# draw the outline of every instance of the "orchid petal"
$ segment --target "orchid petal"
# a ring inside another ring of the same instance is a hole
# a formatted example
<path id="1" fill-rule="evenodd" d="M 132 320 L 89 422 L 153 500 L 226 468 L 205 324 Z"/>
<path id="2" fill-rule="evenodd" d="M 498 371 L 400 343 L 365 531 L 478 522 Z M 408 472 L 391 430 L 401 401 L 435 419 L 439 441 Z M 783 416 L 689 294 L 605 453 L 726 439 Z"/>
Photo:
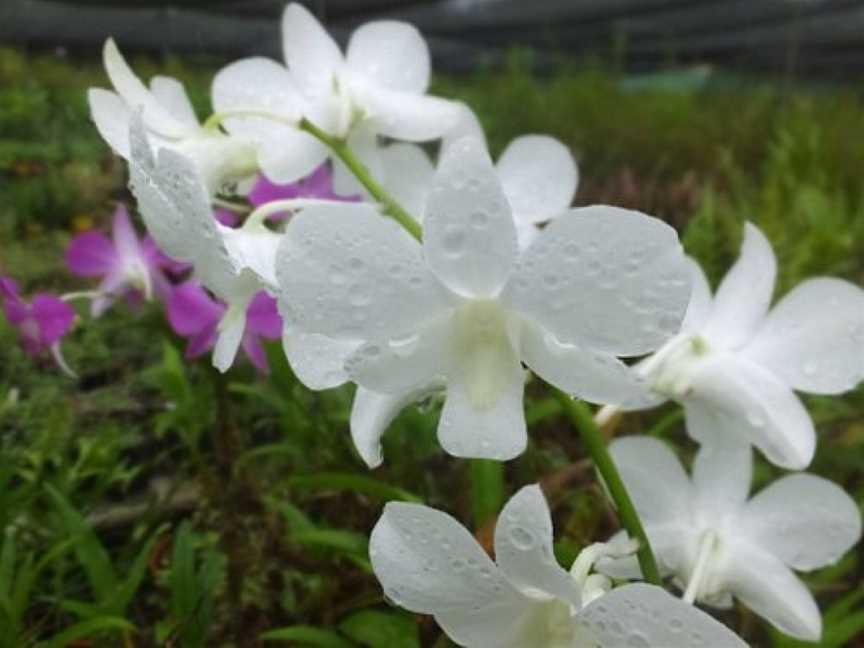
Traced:
<path id="1" fill-rule="evenodd" d="M 189 127 L 173 116 L 166 108 L 161 105 L 131 69 L 119 51 L 113 39 L 109 38 L 105 42 L 103 50 L 103 60 L 106 71 L 115 89 L 119 95 L 133 110 L 143 110 L 143 119 L 149 128 L 166 137 L 180 139 L 189 133 Z"/>
<path id="2" fill-rule="evenodd" d="M 349 379 L 344 369 L 345 361 L 357 347 L 357 342 L 338 340 L 321 335 L 302 332 L 291 326 L 286 326 L 283 330 L 283 348 L 289 363 L 297 378 L 308 388 L 314 390 L 322 390 L 340 386 Z"/>
<path id="3" fill-rule="evenodd" d="M 682 332 L 696 332 L 700 330 L 709 316 L 712 308 L 712 297 L 711 290 L 703 270 L 693 258 L 688 256 L 686 262 L 690 270 L 692 287 L 690 299 L 681 328 Z"/>
<path id="4" fill-rule="evenodd" d="M 464 354 L 462 358 L 453 362 L 447 377 L 446 397 L 438 428 L 438 440 L 447 453 L 458 457 L 481 458 L 508 460 L 520 455 L 525 449 L 527 438 L 523 404 L 524 372 L 518 359 L 511 349 L 490 348 Z"/>
<path id="5" fill-rule="evenodd" d="M 297 214 L 290 222 L 277 254 L 277 278 L 282 291 L 281 308 L 288 323 L 303 330 L 338 338 L 359 340 L 399 338 L 414 333 L 421 324 L 439 312 L 446 302 L 444 294 L 422 262 L 420 246 L 397 223 L 383 217 L 370 205 L 342 203 L 311 207 Z"/>
<path id="6" fill-rule="evenodd" d="M 357 101 L 366 114 L 366 124 L 376 132 L 382 135 L 396 139 L 417 142 L 438 139 L 456 124 L 461 114 L 457 103 L 437 97 L 385 89 L 380 87 L 368 87 L 364 84 L 355 84 L 354 91 Z"/>
<path id="7" fill-rule="evenodd" d="M 578 346 L 561 344 L 550 334 L 531 323 L 525 323 L 520 336 L 522 361 L 545 381 L 574 396 L 595 403 L 625 403 L 641 397 L 648 388 L 629 367 L 613 356 L 585 349 Z"/>
<path id="8" fill-rule="evenodd" d="M 53 295 L 41 294 L 36 294 L 31 301 L 31 312 L 33 319 L 38 323 L 40 343 L 45 346 L 49 346 L 53 344 L 69 331 L 75 318 L 75 312 L 70 305 Z"/>
<path id="9" fill-rule="evenodd" d="M 776 481 L 760 492 L 747 504 L 742 516 L 741 533 L 763 549 L 778 557 L 787 565 L 795 569 L 808 571 L 833 564 L 860 539 L 862 530 L 861 514 L 856 504 L 842 488 L 820 477 L 804 474 L 793 474 Z"/>
<path id="10" fill-rule="evenodd" d="M 100 232 L 89 231 L 77 235 L 72 239 L 66 252 L 66 265 L 73 274 L 84 277 L 91 277 L 100 276 L 110 273 L 114 268 L 117 262 L 117 254 L 114 246 L 108 238 Z"/>
<path id="11" fill-rule="evenodd" d="M 694 460 L 692 475 L 695 507 L 712 518 L 721 519 L 724 515 L 737 514 L 747 501 L 752 481 L 753 462 L 751 446 L 747 440 L 736 437 L 724 436 L 722 428 L 711 432 L 706 430 L 702 439 L 710 435 L 710 440 L 706 440 L 700 448 Z M 722 425 L 722 419 L 710 419 L 710 409 L 697 425 L 701 427 L 711 424 Z M 688 414 L 688 424 L 694 422 L 694 414 L 691 410 Z"/>
<path id="12" fill-rule="evenodd" d="M 181 82 L 174 78 L 160 75 L 152 78 L 150 82 L 150 91 L 154 98 L 178 121 L 183 124 L 191 130 L 199 126 L 199 122 L 186 92 Z"/>
<path id="13" fill-rule="evenodd" d="M 366 125 L 362 125 L 353 129 L 348 137 L 347 144 L 356 157 L 366 168 L 374 179 L 382 177 L 383 171 L 377 134 Z M 340 159 L 336 158 L 333 162 L 333 189 L 337 194 L 346 195 L 363 195 L 371 199 L 366 189 Z"/>
<path id="14" fill-rule="evenodd" d="M 427 324 L 414 336 L 406 340 L 371 342 L 361 345 L 346 361 L 345 367 L 352 381 L 367 388 L 381 393 L 396 394 L 419 389 L 443 375 L 447 369 L 446 361 L 451 324 L 449 317 L 442 317 Z"/>
<path id="15" fill-rule="evenodd" d="M 575 580 L 557 563 L 553 549 L 553 530 L 551 516 L 547 502 L 538 485 L 524 487 L 509 500 L 501 512 L 496 526 L 494 540 L 496 561 L 510 582 L 524 591 L 536 590 L 567 602 L 578 609 L 581 605 L 581 592 Z"/>
<path id="16" fill-rule="evenodd" d="M 659 526 L 669 524 L 687 524 L 690 514 L 690 481 L 676 455 L 663 441 L 645 436 L 632 436 L 618 439 L 610 445 L 609 450 L 636 508 L 647 527 Z"/>
<path id="17" fill-rule="evenodd" d="M 290 3 L 283 12 L 282 23 L 283 51 L 290 72 L 297 85 L 302 91 L 316 94 L 327 93 L 331 90 L 334 77 L 344 64 L 342 53 L 336 43 L 319 22 L 306 8 L 297 3 Z"/>
<path id="18" fill-rule="evenodd" d="M 506 196 L 517 220 L 532 224 L 543 222 L 567 210 L 571 205 L 578 183 L 578 170 L 570 150 L 556 139 L 543 135 L 526 135 L 514 139 L 505 149 L 496 163 L 496 169 Z"/>
<path id="19" fill-rule="evenodd" d="M 466 138 L 448 149 L 440 163 L 427 204 L 424 220 L 424 253 L 430 268 L 441 281 L 457 294 L 469 297 L 494 297 L 509 278 L 518 253 L 515 229 L 510 210 L 485 148 L 479 140 Z"/>
<path id="20" fill-rule="evenodd" d="M 460 102 L 456 102 L 458 107 L 458 115 L 454 125 L 443 135 L 441 143 L 441 156 L 443 156 L 448 148 L 453 144 L 465 137 L 472 137 L 480 140 L 483 145 L 488 149 L 484 131 L 480 122 L 476 115 L 467 104 Z"/>
<path id="21" fill-rule="evenodd" d="M 601 648 L 620 648 L 624 646 L 678 647 L 696 645 L 714 648 L 747 648 L 747 644 L 725 626 L 700 610 L 672 596 L 660 587 L 646 584 L 631 584 L 616 588 L 592 602 L 577 614 L 577 622 L 590 632 Z"/>
<path id="22" fill-rule="evenodd" d="M 802 469 L 809 465 L 815 450 L 815 431 L 809 414 L 792 390 L 766 370 L 740 357 L 726 354 L 713 354 L 700 363 L 690 379 L 690 395 L 683 400 L 688 418 L 688 430 L 692 437 L 701 443 L 718 443 L 717 434 L 734 435 L 748 440 L 762 451 L 771 463 L 789 469 Z M 700 425 L 699 410 L 693 410 L 693 405 L 710 411 L 723 423 L 716 425 Z"/>
<path id="23" fill-rule="evenodd" d="M 449 515 L 421 505 L 389 502 L 372 532 L 370 542 L 370 555 L 373 568 L 389 599 L 412 612 L 433 614 L 451 638 L 463 645 L 506 645 L 531 603 L 512 586 L 467 530 Z"/>
<path id="24" fill-rule="evenodd" d="M 142 253 L 137 233 L 132 224 L 128 211 L 123 205 L 119 205 L 115 211 L 112 221 L 112 236 L 117 255 L 120 259 L 125 260 L 133 258 L 138 259 L 142 258 Z"/>
<path id="25" fill-rule="evenodd" d="M 232 304 L 225 313 L 218 326 L 218 335 L 212 358 L 213 366 L 223 373 L 227 371 L 233 363 L 243 338 L 246 326 L 246 319 L 244 310 Z"/>
<path id="26" fill-rule="evenodd" d="M 414 26 L 400 21 L 382 20 L 367 23 L 359 27 L 352 33 L 347 47 L 346 58 L 347 64 L 352 73 L 361 75 L 367 80 L 391 90 L 420 94 L 425 92 L 429 84 L 430 72 L 430 59 L 428 47 L 422 36 Z"/>
<path id="27" fill-rule="evenodd" d="M 761 325 L 768 311 L 776 277 L 776 259 L 770 244 L 761 231 L 750 223 L 746 223 L 740 256 L 721 283 L 714 298 L 712 309 L 703 332 L 714 344 L 726 349 L 735 349 L 747 343 Z"/>
<path id="28" fill-rule="evenodd" d="M 350 419 L 351 436 L 357 452 L 370 469 L 378 467 L 383 462 L 383 458 L 380 439 L 393 421 L 403 409 L 424 395 L 430 389 L 408 391 L 396 394 L 385 394 L 369 390 L 359 385 L 353 401 Z"/>
<path id="29" fill-rule="evenodd" d="M 726 575 L 731 591 L 746 606 L 783 632 L 797 638 L 810 641 L 819 641 L 822 631 L 822 621 L 816 602 L 808 589 L 781 560 L 761 549 L 740 543 L 735 549 L 735 560 L 730 562 Z"/>
<path id="30" fill-rule="evenodd" d="M 189 280 L 174 288 L 166 304 L 166 311 L 169 323 L 175 332 L 183 336 L 192 336 L 206 329 L 216 326 L 224 313 L 225 307 L 212 299 L 197 281 Z"/>
<path id="31" fill-rule="evenodd" d="M 396 143 L 380 149 L 382 173 L 387 188 L 398 203 L 410 213 L 421 221 L 424 215 L 427 198 L 435 173 L 434 165 L 420 146 L 406 143 Z"/>
<path id="32" fill-rule="evenodd" d="M 129 136 L 129 129 L 131 114 L 128 104 L 116 93 L 98 88 L 89 88 L 87 95 L 91 116 L 100 135 L 118 156 L 128 159 L 130 155 Z"/>
<path id="33" fill-rule="evenodd" d="M 746 357 L 770 370 L 794 389 L 810 393 L 825 394 L 839 394 L 853 389 L 864 377 L 864 290 L 848 282 L 831 278 L 817 278 L 800 283 L 774 307 L 751 343 L 741 351 Z"/>
<path id="34" fill-rule="evenodd" d="M 620 356 L 640 355 L 654 350 L 679 329 L 690 294 L 690 275 L 675 230 L 661 221 L 638 212 L 607 206 L 592 206 L 569 211 L 548 224 L 534 242 L 521 256 L 503 298 L 516 309 L 551 333 L 560 341 Z"/>

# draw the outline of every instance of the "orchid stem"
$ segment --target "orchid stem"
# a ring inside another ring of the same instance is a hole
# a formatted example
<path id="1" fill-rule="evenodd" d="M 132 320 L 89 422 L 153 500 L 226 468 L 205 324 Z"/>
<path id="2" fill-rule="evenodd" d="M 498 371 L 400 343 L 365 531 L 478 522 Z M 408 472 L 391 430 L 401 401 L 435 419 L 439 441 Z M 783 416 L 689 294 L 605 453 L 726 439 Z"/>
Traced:
<path id="1" fill-rule="evenodd" d="M 422 239 L 422 228 L 416 219 L 391 196 L 385 190 L 372 176 L 368 169 L 354 154 L 345 141 L 339 138 L 332 136 L 304 118 L 300 123 L 300 128 L 310 134 L 329 147 L 332 151 L 346 166 L 377 202 L 382 206 L 384 213 L 396 220 L 402 227 L 418 241 Z"/>
<path id="2" fill-rule="evenodd" d="M 609 453 L 599 429 L 588 406 L 556 388 L 552 388 L 555 396 L 572 423 L 577 429 L 596 467 L 607 487 L 609 494 L 615 505 L 620 522 L 631 538 L 635 538 L 638 542 L 637 558 L 644 577 L 651 584 L 662 585 L 658 566 L 647 536 L 638 514 L 615 464 Z"/>
<path id="3" fill-rule="evenodd" d="M 495 518 L 502 507 L 504 496 L 504 474 L 502 462 L 488 459 L 473 459 L 469 461 L 470 469 L 472 513 L 474 518 L 475 529 L 479 529 L 484 525 Z"/>

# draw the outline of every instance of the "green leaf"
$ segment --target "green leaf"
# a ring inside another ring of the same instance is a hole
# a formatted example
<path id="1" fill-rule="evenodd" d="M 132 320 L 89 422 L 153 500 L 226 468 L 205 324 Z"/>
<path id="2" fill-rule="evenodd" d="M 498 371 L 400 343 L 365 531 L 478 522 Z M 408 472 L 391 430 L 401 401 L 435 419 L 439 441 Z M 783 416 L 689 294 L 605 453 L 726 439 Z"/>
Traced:
<path id="1" fill-rule="evenodd" d="M 84 517 L 79 514 L 68 502 L 61 493 L 48 484 L 46 489 L 54 503 L 63 523 L 66 533 L 75 540 L 74 549 L 77 558 L 85 572 L 96 600 L 105 601 L 114 594 L 118 586 L 118 579 L 110 558 L 97 536 Z"/>
<path id="2" fill-rule="evenodd" d="M 311 521 L 301 510 L 292 504 L 274 497 L 268 497 L 264 499 L 270 507 L 281 513 L 287 524 L 290 531 L 295 532 L 301 532 L 315 529 L 315 525 Z"/>
<path id="3" fill-rule="evenodd" d="M 332 490 L 357 492 L 386 501 L 396 500 L 417 503 L 422 503 L 422 498 L 408 491 L 371 477 L 349 473 L 323 472 L 307 475 L 297 475 L 288 477 L 285 481 L 288 486 L 296 489 L 315 490 L 319 491 Z"/>
<path id="4" fill-rule="evenodd" d="M 321 648 L 356 648 L 354 644 L 344 639 L 331 630 L 325 630 L 311 626 L 297 625 L 268 631 L 260 635 L 259 639 L 265 641 L 291 641 L 300 646 L 313 646 Z"/>
<path id="5" fill-rule="evenodd" d="M 366 571 L 371 573 L 372 569 L 368 557 L 368 539 L 365 535 L 349 531 L 329 529 L 311 529 L 291 534 L 290 540 L 306 547 L 322 549 L 347 558 Z"/>
<path id="6" fill-rule="evenodd" d="M 143 546 L 129 570 L 126 577 L 119 585 L 111 600 L 104 602 L 108 604 L 107 609 L 116 614 L 123 614 L 141 585 L 146 574 L 149 561 L 157 536 L 153 535 Z"/>
<path id="7" fill-rule="evenodd" d="M 106 616 L 87 620 L 73 625 L 51 638 L 46 645 L 46 648 L 64 648 L 72 641 L 82 638 L 89 638 L 95 635 L 108 632 L 134 632 L 136 627 L 126 620 L 119 617 Z"/>
<path id="8" fill-rule="evenodd" d="M 418 627 L 414 619 L 406 615 L 398 613 L 388 613 L 375 610 L 362 610 L 353 614 L 340 623 L 339 628 L 345 635 L 363 645 L 372 648 L 377 648 L 385 646 L 389 648 L 419 648 L 420 644 Z"/>

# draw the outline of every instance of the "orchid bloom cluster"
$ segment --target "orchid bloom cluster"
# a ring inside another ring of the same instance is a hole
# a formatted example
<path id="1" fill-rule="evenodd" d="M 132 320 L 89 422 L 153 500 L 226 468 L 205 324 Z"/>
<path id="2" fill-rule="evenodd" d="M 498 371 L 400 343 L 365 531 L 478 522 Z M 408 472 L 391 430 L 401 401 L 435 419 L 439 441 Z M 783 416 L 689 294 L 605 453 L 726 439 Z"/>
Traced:
<path id="1" fill-rule="evenodd" d="M 746 223 L 741 256 L 713 296 L 697 263 L 685 255 L 674 230 L 655 217 L 611 206 L 570 207 L 580 178 L 575 160 L 565 145 L 543 134 L 519 137 L 492 163 L 477 117 L 463 104 L 429 95 L 430 57 L 425 41 L 413 26 L 392 20 L 363 24 L 352 33 L 344 53 L 313 16 L 299 4 L 289 4 L 283 15 L 284 62 L 255 57 L 230 64 L 216 75 L 212 87 L 213 116 L 199 121 L 179 81 L 161 76 L 144 85 L 109 39 L 103 55 L 113 90 L 91 89 L 88 99 L 97 128 L 111 148 L 129 162 L 132 190 L 149 235 L 139 240 L 125 211 L 118 209 L 111 239 L 97 233 L 80 234 L 71 244 L 67 261 L 75 274 L 102 278 L 91 307 L 97 317 L 116 299 L 162 298 L 175 331 L 188 338 L 190 357 L 212 351 L 213 365 L 226 372 L 242 347 L 259 369 L 267 367 L 259 338 L 279 338 L 298 379 L 314 390 L 357 384 L 350 426 L 355 449 L 370 468 L 383 462 L 381 438 L 401 408 L 435 393 L 444 397 L 437 433 L 443 450 L 456 457 L 509 460 L 523 453 L 528 441 L 522 394 L 529 372 L 563 393 L 600 405 L 598 423 L 618 411 L 651 408 L 669 399 L 684 405 L 688 434 L 700 444 L 691 477 L 661 441 L 635 437 L 614 441 L 611 451 L 665 575 L 684 595 L 679 599 L 656 585 L 619 582 L 643 577 L 634 553 L 643 547 L 624 533 L 584 549 L 567 573 L 554 558 L 550 509 L 538 486 L 523 487 L 505 506 L 496 525 L 493 561 L 456 519 L 426 506 L 391 502 L 372 531 L 370 551 L 374 571 L 392 603 L 432 616 L 458 645 L 484 647 L 742 646 L 741 638 L 692 604 L 727 608 L 735 597 L 782 631 L 805 640 L 819 638 L 822 623 L 813 598 L 791 570 L 808 571 L 837 561 L 861 536 L 861 513 L 841 488 L 813 475 L 786 475 L 748 500 L 754 447 L 776 466 L 800 471 L 810 465 L 816 442 L 812 419 L 795 393 L 840 394 L 864 380 L 864 290 L 839 279 L 811 279 L 770 308 L 777 265 L 769 243 L 757 226 Z M 4 309 L 31 348 L 52 348 L 72 321 L 68 305 L 36 296 L 28 306 L 13 283 L 3 279 Z M 437 163 L 416 143 L 440 141 Z"/>

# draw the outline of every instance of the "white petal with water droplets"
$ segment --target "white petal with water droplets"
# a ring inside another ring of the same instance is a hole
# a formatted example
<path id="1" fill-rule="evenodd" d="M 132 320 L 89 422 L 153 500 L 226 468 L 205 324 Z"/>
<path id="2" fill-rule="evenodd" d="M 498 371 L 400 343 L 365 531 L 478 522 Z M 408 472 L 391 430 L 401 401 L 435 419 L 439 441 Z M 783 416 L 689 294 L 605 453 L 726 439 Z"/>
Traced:
<path id="1" fill-rule="evenodd" d="M 91 116 L 102 138 L 107 142 L 114 152 L 124 158 L 128 159 L 130 155 L 129 138 L 129 131 L 131 115 L 130 109 L 124 100 L 116 93 L 98 88 L 90 88 L 87 95 Z"/>
<path id="2" fill-rule="evenodd" d="M 380 153 L 384 184 L 394 198 L 413 216 L 421 222 L 424 216 L 426 201 L 434 178 L 435 170 L 429 157 L 419 146 L 406 143 L 395 143 L 381 149 Z"/>
<path id="3" fill-rule="evenodd" d="M 349 41 L 346 54 L 347 65 L 352 74 L 362 75 L 365 79 L 392 90 L 421 94 L 427 90 L 430 74 L 430 60 L 428 48 L 422 36 L 414 26 L 401 21 L 381 20 L 363 24 L 353 32 Z"/>
<path id="4" fill-rule="evenodd" d="M 159 75 L 152 78 L 150 82 L 150 91 L 157 101 L 168 110 L 172 116 L 191 130 L 199 127 L 199 122 L 185 90 L 181 82 L 173 77 Z"/>
<path id="5" fill-rule="evenodd" d="M 162 106 L 130 68 L 120 53 L 113 39 L 109 38 L 105 42 L 103 50 L 103 60 L 106 71 L 116 91 L 133 111 L 142 110 L 144 122 L 148 128 L 164 136 L 172 138 L 181 138 L 189 134 L 191 128 L 173 116 L 169 110 Z"/>
<path id="6" fill-rule="evenodd" d="M 478 139 L 465 138 L 448 149 L 440 163 L 427 203 L 424 221 L 424 253 L 429 266 L 439 279 L 456 293 L 468 297 L 494 297 L 509 278 L 518 253 L 515 228 L 509 207 L 484 146 Z"/>
<path id="7" fill-rule="evenodd" d="M 710 314 L 712 306 L 712 297 L 711 290 L 704 272 L 701 267 L 693 258 L 688 256 L 686 260 L 691 274 L 691 283 L 692 287 L 690 299 L 681 328 L 683 332 L 697 332 L 703 325 Z"/>
<path id="8" fill-rule="evenodd" d="M 654 350 L 680 328 L 690 293 L 690 275 L 675 231 L 661 221 L 638 212 L 605 206 L 594 206 L 569 211 L 550 223 L 521 256 L 503 297 L 512 306 L 553 334 L 558 340 L 617 355 L 640 355 Z"/>
<path id="9" fill-rule="evenodd" d="M 283 14 L 282 23 L 283 53 L 293 79 L 303 93 L 331 93 L 334 76 L 343 68 L 344 61 L 341 51 L 336 43 L 319 22 L 307 9 L 298 3 L 294 2 L 287 5 Z"/>
<path id="10" fill-rule="evenodd" d="M 370 555 L 373 568 L 388 598 L 407 609 L 418 613 L 439 614 L 451 610 L 468 609 L 478 611 L 487 606 L 504 606 L 509 603 L 520 602 L 522 598 L 469 532 L 450 515 L 422 505 L 405 503 L 389 502 L 372 532 L 370 542 Z"/>
<path id="11" fill-rule="evenodd" d="M 565 211 L 570 207 L 578 184 L 578 169 L 571 153 L 560 141 L 545 135 L 525 135 L 514 139 L 505 149 L 496 163 L 496 169 L 515 218 L 526 223 L 540 223 Z"/>
<path id="12" fill-rule="evenodd" d="M 690 394 L 683 400 L 688 418 L 688 433 L 702 443 L 717 442 L 716 435 L 739 435 L 760 449 L 769 461 L 784 468 L 799 470 L 809 465 L 815 450 L 815 431 L 809 414 L 792 390 L 765 369 L 736 355 L 715 353 L 701 362 L 690 378 L 691 385 Z M 712 420 L 706 417 L 691 417 L 691 405 L 708 410 L 719 424 L 706 424 Z"/>
<path id="13" fill-rule="evenodd" d="M 288 322 L 306 331 L 344 339 L 365 340 L 403 338 L 415 333 L 422 325 L 449 305 L 446 295 L 424 265 L 419 244 L 395 222 L 379 214 L 373 206 L 365 204 L 340 203 L 335 205 L 309 207 L 295 216 L 288 225 L 277 255 L 277 277 L 280 285 L 283 314 Z"/>
<path id="14" fill-rule="evenodd" d="M 365 114 L 366 123 L 376 132 L 382 135 L 396 139 L 417 142 L 427 141 L 439 138 L 452 128 L 459 118 L 460 111 L 457 103 L 437 97 L 406 92 L 391 90 L 352 80 L 352 95 Z"/>
<path id="15" fill-rule="evenodd" d="M 669 524 L 687 525 L 690 514 L 690 499 L 691 483 L 676 455 L 663 441 L 645 436 L 631 436 L 618 439 L 609 445 L 609 450 L 636 507 L 646 526 Z"/>
<path id="16" fill-rule="evenodd" d="M 659 587 L 646 584 L 633 584 L 619 587 L 589 604 L 577 616 L 577 622 L 591 632 L 601 648 L 747 648 L 747 644 L 728 628 L 698 609 L 672 596 Z"/>
<path id="17" fill-rule="evenodd" d="M 761 325 L 768 311 L 776 277 L 776 259 L 770 244 L 761 231 L 750 223 L 745 223 L 744 237 L 739 258 L 723 279 L 714 298 L 712 308 L 703 332 L 713 344 L 725 349 L 735 349 L 747 343 Z"/>
<path id="18" fill-rule="evenodd" d="M 446 399 L 439 423 L 438 438 L 444 450 L 455 456 L 504 460 L 512 459 L 524 451 L 527 441 L 523 402 L 524 372 L 505 332 L 496 330 L 490 339 L 453 338 L 448 367 Z"/>
<path id="19" fill-rule="evenodd" d="M 846 281 L 830 278 L 817 278 L 805 281 L 793 289 L 774 307 L 751 343 L 741 351 L 746 357 L 770 370 L 796 390 L 820 394 L 839 394 L 854 388 L 864 377 L 864 290 Z"/>
<path id="20" fill-rule="evenodd" d="M 737 514 L 746 501 L 749 494 L 752 480 L 752 450 L 749 441 L 737 435 L 723 435 L 727 430 L 717 429 L 712 432 L 696 433 L 705 440 L 695 457 L 692 472 L 692 477 L 694 492 L 694 507 L 706 517 L 720 519 L 729 514 Z M 705 416 L 696 424 L 692 411 L 688 411 L 688 424 L 703 426 L 713 420 L 715 425 L 722 425 L 722 419 L 712 418 L 710 411 L 706 411 Z"/>
<path id="21" fill-rule="evenodd" d="M 778 557 L 788 566 L 801 570 L 812 570 L 833 564 L 860 539 L 862 527 L 861 514 L 855 502 L 842 488 L 818 476 L 803 474 L 793 474 L 776 481 L 760 492 L 748 503 L 742 514 L 740 532 L 754 543 Z"/>
<path id="22" fill-rule="evenodd" d="M 289 363 L 297 378 L 308 388 L 314 390 L 322 390 L 340 386 L 349 380 L 344 368 L 346 360 L 357 347 L 357 342 L 339 340 L 316 334 L 305 333 L 291 326 L 286 326 L 283 331 L 282 341 L 284 350 Z"/>
<path id="23" fill-rule="evenodd" d="M 581 604 L 581 592 L 575 580 L 557 563 L 553 549 L 553 526 L 547 502 L 539 486 L 525 486 L 507 502 L 498 519 L 494 537 L 496 561 L 512 584 L 526 591 L 538 591 L 563 600 L 578 608 Z"/>
<path id="24" fill-rule="evenodd" d="M 736 598 L 758 615 L 764 618 L 783 632 L 797 638 L 809 641 L 819 641 L 822 629 L 822 621 L 816 602 L 808 589 L 794 573 L 777 558 L 764 550 L 753 547 L 741 542 L 735 548 L 734 560 L 730 561 L 726 574 L 730 588 Z"/>
<path id="25" fill-rule="evenodd" d="M 520 339 L 522 361 L 543 380 L 576 397 L 595 403 L 615 403 L 630 402 L 645 393 L 647 387 L 630 368 L 613 356 L 589 350 L 573 345 L 562 345 L 550 334 L 543 331 L 536 325 L 526 322 L 522 327 Z"/>

